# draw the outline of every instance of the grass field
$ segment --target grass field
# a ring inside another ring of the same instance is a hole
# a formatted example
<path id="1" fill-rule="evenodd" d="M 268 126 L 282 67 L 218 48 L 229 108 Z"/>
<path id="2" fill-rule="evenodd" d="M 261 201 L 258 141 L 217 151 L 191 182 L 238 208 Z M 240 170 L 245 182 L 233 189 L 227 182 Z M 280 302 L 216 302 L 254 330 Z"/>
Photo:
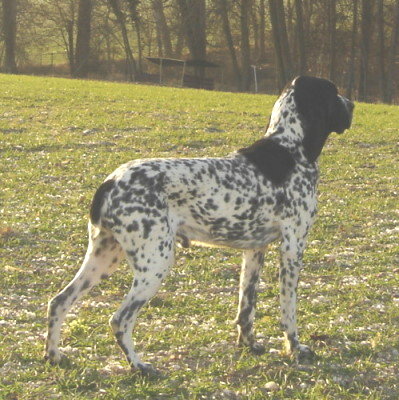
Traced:
<path id="1" fill-rule="evenodd" d="M 177 250 L 176 265 L 158 295 L 141 314 L 135 334 L 138 351 L 164 373 L 161 378 L 145 378 L 130 372 L 108 326 L 108 319 L 117 308 L 132 282 L 132 275 L 126 265 L 84 298 L 81 308 L 73 309 L 64 328 L 62 345 L 70 361 L 62 366 L 52 367 L 43 362 L 47 302 L 74 276 L 85 252 L 88 209 L 93 193 L 105 176 L 121 163 L 134 158 L 225 155 L 260 138 L 276 97 L 211 92 L 110 83 L 0 75 L 0 277 L 0 357 L 0 399 L 218 399 L 399 399 L 399 181 L 399 107 L 357 104 L 353 128 L 342 136 L 332 135 L 321 157 L 321 177 L 318 219 L 311 233 L 299 290 L 299 324 L 302 341 L 317 351 L 317 359 L 301 366 L 278 352 L 282 348 L 278 304 L 278 261 L 277 244 L 270 247 L 261 279 L 256 327 L 259 338 L 266 344 L 267 354 L 257 357 L 235 347 L 236 329 L 232 324 L 237 306 L 240 253 L 234 250 L 197 248 Z"/>

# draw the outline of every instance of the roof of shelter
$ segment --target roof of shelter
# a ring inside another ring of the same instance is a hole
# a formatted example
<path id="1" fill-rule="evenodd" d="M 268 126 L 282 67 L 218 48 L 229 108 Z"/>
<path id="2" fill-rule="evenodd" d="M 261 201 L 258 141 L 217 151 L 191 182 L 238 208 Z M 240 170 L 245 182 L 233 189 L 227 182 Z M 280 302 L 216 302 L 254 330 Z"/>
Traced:
<path id="1" fill-rule="evenodd" d="M 185 64 L 187 66 L 196 67 L 200 67 L 217 68 L 221 66 L 218 64 L 204 60 L 182 60 L 169 58 L 157 57 L 146 57 L 149 61 L 159 65 L 168 66 L 181 66 Z"/>

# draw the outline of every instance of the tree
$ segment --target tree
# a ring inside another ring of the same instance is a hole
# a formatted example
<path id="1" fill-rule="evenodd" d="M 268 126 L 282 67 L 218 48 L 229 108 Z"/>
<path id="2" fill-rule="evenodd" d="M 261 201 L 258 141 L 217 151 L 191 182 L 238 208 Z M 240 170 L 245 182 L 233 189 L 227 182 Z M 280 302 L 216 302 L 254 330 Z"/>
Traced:
<path id="1" fill-rule="evenodd" d="M 399 33 L 399 0 L 395 0 L 393 26 L 391 36 L 391 42 L 389 52 L 389 59 L 387 71 L 387 96 L 384 100 L 388 103 L 392 103 L 395 90 L 394 78 L 396 54 L 398 45 Z"/>
<path id="2" fill-rule="evenodd" d="M 377 49 L 378 53 L 379 80 L 379 84 L 380 94 L 381 98 L 385 99 L 387 98 L 386 87 L 386 82 L 385 59 L 385 49 L 384 26 L 384 0 L 378 0 L 377 9 L 377 16 L 378 38 L 378 45 Z"/>
<path id="3" fill-rule="evenodd" d="M 260 13 L 259 34 L 259 60 L 265 61 L 266 57 L 265 36 L 265 30 L 266 32 L 265 25 L 266 20 L 265 9 L 265 0 L 260 0 Z"/>
<path id="4" fill-rule="evenodd" d="M 285 15 L 284 2 L 282 1 L 276 1 L 278 17 L 279 24 L 278 24 L 281 37 L 281 44 L 283 56 L 283 60 L 285 65 L 286 77 L 286 82 L 293 78 L 294 71 L 292 62 L 291 58 L 291 54 L 288 37 L 287 27 Z"/>
<path id="5" fill-rule="evenodd" d="M 358 23 L 358 0 L 353 0 L 352 17 L 352 27 L 351 38 L 350 55 L 350 59 L 348 69 L 348 83 L 347 85 L 346 96 L 351 99 L 355 83 L 355 66 L 357 37 Z"/>
<path id="6" fill-rule="evenodd" d="M 248 17 L 248 13 L 250 6 L 250 0 L 241 0 L 240 5 L 240 15 L 241 37 L 241 58 L 242 72 L 241 76 L 242 90 L 247 91 L 249 90 L 251 81 L 251 73 L 250 50 L 249 36 Z"/>
<path id="7" fill-rule="evenodd" d="M 17 19 L 17 0 L 2 0 L 3 14 L 3 29 L 5 45 L 5 54 L 4 69 L 6 73 L 12 73 L 14 74 L 18 72 L 16 62 L 16 41 Z"/>
<path id="8" fill-rule="evenodd" d="M 205 0 L 177 0 L 181 15 L 183 30 L 192 59 L 197 60 L 206 60 L 206 5 Z M 195 68 L 195 73 L 198 77 L 203 78 L 205 74 L 205 68 L 200 66 Z"/>
<path id="9" fill-rule="evenodd" d="M 227 0 L 218 0 L 219 7 L 219 11 L 222 22 L 223 31 L 224 33 L 232 63 L 235 77 L 238 88 L 241 90 L 241 73 L 237 58 L 231 30 L 229 18 L 228 13 L 228 7 Z"/>
<path id="10" fill-rule="evenodd" d="M 173 56 L 172 41 L 171 43 L 170 31 L 165 17 L 163 0 L 152 0 L 152 7 L 156 26 L 157 38 L 158 40 L 159 56 L 171 57 Z"/>
<path id="11" fill-rule="evenodd" d="M 335 82 L 336 76 L 336 0 L 328 0 L 328 20 L 329 42 L 329 79 Z"/>
<path id="12" fill-rule="evenodd" d="M 73 76 L 82 78 L 87 77 L 89 70 L 90 44 L 91 25 L 92 5 L 92 0 L 79 0 L 78 15 L 77 35 L 76 40 L 76 48 L 75 55 L 74 68 L 72 72 Z"/>
<path id="13" fill-rule="evenodd" d="M 123 40 L 124 47 L 126 58 L 127 72 L 128 80 L 133 81 L 137 78 L 138 72 L 136 62 L 131 49 L 128 33 L 126 25 L 126 17 L 121 9 L 120 5 L 119 0 L 109 0 L 109 3 L 120 27 Z"/>
<path id="14" fill-rule="evenodd" d="M 140 78 L 143 56 L 158 52 L 159 56 L 180 58 L 188 55 L 192 59 L 208 59 L 224 65 L 223 86 L 235 86 L 240 90 L 249 90 L 252 76 L 251 62 L 264 61 L 266 70 L 275 64 L 275 69 L 259 79 L 265 79 L 261 86 L 271 89 L 268 85 L 275 80 L 280 90 L 296 73 L 322 75 L 345 86 L 348 98 L 354 95 L 364 101 L 381 100 L 388 103 L 395 100 L 397 88 L 396 82 L 399 33 L 399 0 L 179 0 L 0 0 L 0 47 L 1 69 L 10 72 L 22 71 L 32 73 L 35 69 L 41 72 L 64 73 L 66 67 L 60 64 L 68 62 L 72 76 L 85 77 L 89 74 L 104 77 L 125 72 L 128 80 Z M 203 78 L 205 72 L 202 66 L 195 69 L 196 78 Z"/>
<path id="15" fill-rule="evenodd" d="M 372 27 L 373 17 L 372 13 L 373 9 L 373 5 L 372 0 L 362 0 L 361 32 L 360 49 L 361 50 L 360 59 L 359 87 L 358 94 L 359 100 L 363 101 L 367 101 L 369 93 L 369 66 L 370 52 L 372 32 Z"/>
<path id="16" fill-rule="evenodd" d="M 280 37 L 279 30 L 279 24 L 277 11 L 275 1 L 269 0 L 269 9 L 272 28 L 273 40 L 276 59 L 277 79 L 277 85 L 279 90 L 283 89 L 286 79 L 286 75 L 284 67 Z"/>
<path id="17" fill-rule="evenodd" d="M 304 74 L 307 69 L 307 57 L 304 32 L 303 9 L 302 0 L 295 0 L 296 18 L 296 29 L 298 45 L 299 53 L 299 73 Z"/>
<path id="18" fill-rule="evenodd" d="M 278 90 L 281 90 L 292 77 L 292 68 L 291 61 L 288 38 L 285 20 L 285 15 L 283 2 L 276 0 L 269 0 L 269 8 L 272 27 L 273 39 L 276 57 Z"/>
<path id="19" fill-rule="evenodd" d="M 206 60 L 206 5 L 205 0 L 177 0 L 181 15 L 183 28 L 189 50 L 192 58 L 198 60 Z"/>
<path id="20" fill-rule="evenodd" d="M 142 71 L 142 46 L 141 35 L 140 18 L 138 8 L 140 1 L 141 0 L 124 0 L 127 2 L 129 13 L 130 18 L 133 24 L 134 30 L 135 28 L 137 38 L 138 60 L 139 65 L 138 66 L 138 70 L 140 74 Z"/>

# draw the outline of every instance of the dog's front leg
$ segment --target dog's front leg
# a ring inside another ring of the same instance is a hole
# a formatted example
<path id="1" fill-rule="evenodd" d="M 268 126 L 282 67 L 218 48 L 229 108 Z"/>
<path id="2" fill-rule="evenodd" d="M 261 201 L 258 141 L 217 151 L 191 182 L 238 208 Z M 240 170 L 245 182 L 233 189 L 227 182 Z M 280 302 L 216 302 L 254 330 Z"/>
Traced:
<path id="1" fill-rule="evenodd" d="M 243 344 L 249 346 L 252 351 L 257 354 L 262 354 L 264 351 L 264 346 L 255 342 L 255 339 L 253 329 L 253 323 L 255 314 L 256 300 L 256 292 L 258 287 L 259 273 L 264 261 L 264 249 L 257 249 L 244 251 L 242 268 L 240 277 L 239 304 L 237 317 L 235 322 L 237 323 L 239 332 L 238 341 L 239 345 Z"/>
<path id="2" fill-rule="evenodd" d="M 296 354 L 299 360 L 313 356 L 314 354 L 309 347 L 299 343 L 297 327 L 297 290 L 299 274 L 302 264 L 302 260 L 305 242 L 305 237 L 299 239 L 287 231 L 283 236 L 280 252 L 281 252 L 281 258 L 279 279 L 280 289 L 281 323 L 284 333 L 286 350 L 287 354 Z"/>

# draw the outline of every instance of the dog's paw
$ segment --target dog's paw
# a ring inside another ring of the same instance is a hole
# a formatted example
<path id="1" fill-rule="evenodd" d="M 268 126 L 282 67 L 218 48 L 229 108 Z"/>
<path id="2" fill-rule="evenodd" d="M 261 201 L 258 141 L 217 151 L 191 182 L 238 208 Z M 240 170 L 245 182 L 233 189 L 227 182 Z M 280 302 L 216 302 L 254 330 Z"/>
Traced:
<path id="1" fill-rule="evenodd" d="M 138 367 L 132 367 L 133 372 L 134 371 L 139 370 L 142 375 L 146 377 L 160 377 L 161 375 L 160 371 L 159 371 L 152 366 L 152 364 L 148 363 L 140 363 L 136 366 Z"/>
<path id="2" fill-rule="evenodd" d="M 67 357 L 63 354 L 57 349 L 55 350 L 50 350 L 45 354 L 44 359 L 45 361 L 50 363 L 52 365 L 58 365 L 66 361 L 67 361 Z"/>
<path id="3" fill-rule="evenodd" d="M 309 346 L 300 344 L 296 350 L 295 353 L 296 359 L 298 363 L 301 363 L 313 360 L 316 356 L 316 354 Z"/>
<path id="4" fill-rule="evenodd" d="M 260 343 L 256 342 L 249 346 L 252 353 L 256 355 L 261 355 L 265 353 L 266 349 L 264 345 Z"/>
<path id="5" fill-rule="evenodd" d="M 266 350 L 264 345 L 258 342 L 252 341 L 249 343 L 245 343 L 240 336 L 237 342 L 238 347 L 243 350 L 247 349 L 252 353 L 255 355 L 260 355 L 264 354 Z"/>

